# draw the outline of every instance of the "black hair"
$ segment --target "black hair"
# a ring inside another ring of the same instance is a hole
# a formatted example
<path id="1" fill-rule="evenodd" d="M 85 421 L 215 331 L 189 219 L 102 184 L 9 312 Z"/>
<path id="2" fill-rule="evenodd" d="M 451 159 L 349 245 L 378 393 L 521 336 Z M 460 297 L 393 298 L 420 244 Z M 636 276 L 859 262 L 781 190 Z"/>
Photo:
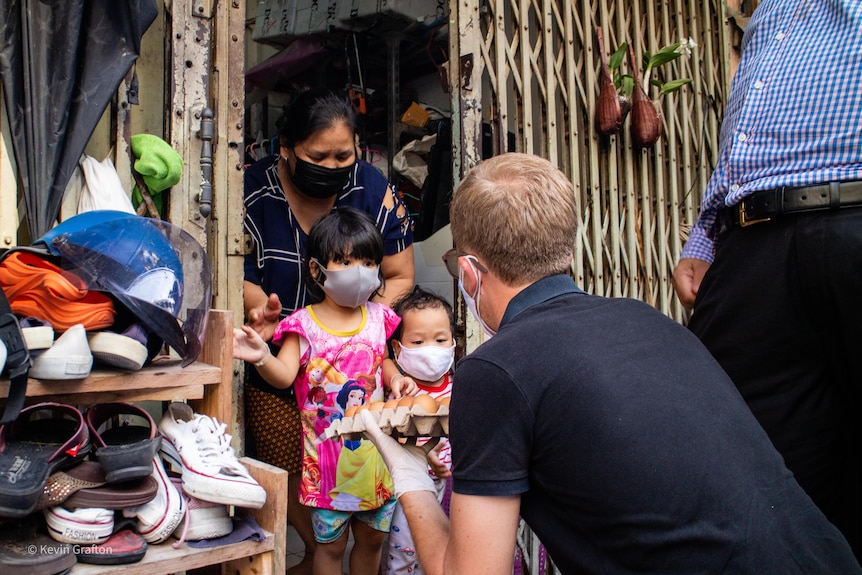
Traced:
<path id="1" fill-rule="evenodd" d="M 401 297 L 392 304 L 392 308 L 398 316 L 403 318 L 408 311 L 430 308 L 437 308 L 442 309 L 447 313 L 453 338 L 455 333 L 455 321 L 454 312 L 451 305 L 443 298 L 416 285 L 411 292 Z M 400 340 L 403 330 L 403 321 L 395 329 L 390 339 Z"/>
<path id="2" fill-rule="evenodd" d="M 360 382 L 356 380 L 349 380 L 342 386 L 337 395 L 336 401 L 345 411 L 346 405 L 350 392 L 356 390 L 361 390 L 364 394 L 364 398 L 369 395 L 365 386 Z M 364 399 L 362 403 L 366 403 Z"/>
<path id="3" fill-rule="evenodd" d="M 324 293 L 321 286 L 311 273 L 309 263 L 313 257 L 325 268 L 331 261 L 348 258 L 373 260 L 379 267 L 385 254 L 383 237 L 372 218 L 367 214 L 353 208 L 346 207 L 336 209 L 316 221 L 310 229 L 306 243 L 305 259 L 303 263 L 306 280 L 306 286 L 311 296 L 319 301 L 323 299 Z M 373 293 L 379 295 L 384 286 L 383 271 L 379 269 L 381 286 Z M 321 273 L 320 282 L 326 281 Z"/>
<path id="4" fill-rule="evenodd" d="M 277 122 L 280 145 L 288 148 L 292 148 L 313 135 L 340 123 L 344 123 L 356 132 L 356 117 L 354 109 L 346 97 L 331 90 L 322 88 L 315 88 L 300 93 L 290 104 L 285 107 L 283 115 Z"/>

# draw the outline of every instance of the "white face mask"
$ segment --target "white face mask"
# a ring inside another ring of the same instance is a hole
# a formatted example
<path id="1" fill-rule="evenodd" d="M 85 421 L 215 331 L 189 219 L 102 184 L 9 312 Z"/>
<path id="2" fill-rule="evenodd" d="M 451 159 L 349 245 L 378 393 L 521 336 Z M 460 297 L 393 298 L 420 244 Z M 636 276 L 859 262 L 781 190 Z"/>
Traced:
<path id="1" fill-rule="evenodd" d="M 476 298 L 475 299 L 467 293 L 463 285 L 463 268 L 459 268 L 459 277 L 458 286 L 461 293 L 470 312 L 482 328 L 484 332 L 489 338 L 494 336 L 497 333 L 489 327 L 481 317 L 478 309 L 478 305 L 480 297 L 481 279 L 481 274 L 471 262 L 472 266 L 477 278 Z M 472 256 L 465 256 L 468 262 Z"/>
<path id="2" fill-rule="evenodd" d="M 360 265 L 356 265 L 338 270 L 328 270 L 315 259 L 313 259 L 319 266 L 326 279 L 321 285 L 324 292 L 338 305 L 344 307 L 354 308 L 366 303 L 371 296 L 380 286 L 379 267 L 371 268 Z"/>
<path id="3" fill-rule="evenodd" d="M 406 374 L 427 382 L 435 382 L 445 375 L 451 368 L 454 362 L 455 344 L 450 347 L 442 347 L 434 345 L 427 345 L 414 348 L 408 348 L 401 345 L 400 351 L 396 356 L 397 363 Z"/>

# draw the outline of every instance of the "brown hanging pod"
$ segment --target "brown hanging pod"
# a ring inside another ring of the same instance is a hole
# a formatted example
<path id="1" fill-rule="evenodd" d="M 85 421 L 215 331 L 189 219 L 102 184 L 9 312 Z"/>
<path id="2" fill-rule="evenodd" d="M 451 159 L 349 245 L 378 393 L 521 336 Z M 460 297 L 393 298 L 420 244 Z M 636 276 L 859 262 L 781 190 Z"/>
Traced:
<path id="1" fill-rule="evenodd" d="M 651 148 L 661 136 L 662 130 L 661 118 L 655 105 L 649 98 L 641 84 L 639 71 L 633 47 L 629 45 L 628 53 L 630 64 L 635 81 L 635 85 L 632 96 L 631 123 L 631 135 L 634 146 L 640 148 Z"/>
<path id="2" fill-rule="evenodd" d="M 608 136 L 618 133 L 621 129 L 623 118 L 619 98 L 610 73 L 608 58 L 604 46 L 602 28 L 597 25 L 596 30 L 601 61 L 599 81 L 599 95 L 596 122 L 596 130 L 603 135 Z"/>

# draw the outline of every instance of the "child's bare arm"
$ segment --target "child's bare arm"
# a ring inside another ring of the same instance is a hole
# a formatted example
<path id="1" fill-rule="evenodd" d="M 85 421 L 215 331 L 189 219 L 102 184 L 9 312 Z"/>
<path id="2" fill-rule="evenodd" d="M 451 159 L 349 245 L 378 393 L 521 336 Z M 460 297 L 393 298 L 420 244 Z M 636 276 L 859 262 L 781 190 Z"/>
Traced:
<path id="1" fill-rule="evenodd" d="M 253 364 L 265 381 L 276 388 L 285 389 L 293 385 L 299 369 L 299 335 L 287 333 L 277 356 L 272 356 L 267 344 L 255 330 L 249 326 L 245 325 L 233 332 L 233 357 Z"/>

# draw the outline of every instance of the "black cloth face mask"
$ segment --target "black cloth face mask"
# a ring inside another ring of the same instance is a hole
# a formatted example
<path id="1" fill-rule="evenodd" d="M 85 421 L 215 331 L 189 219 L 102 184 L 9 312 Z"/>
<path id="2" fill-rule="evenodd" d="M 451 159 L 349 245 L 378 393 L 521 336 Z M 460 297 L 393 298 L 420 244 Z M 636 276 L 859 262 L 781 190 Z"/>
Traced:
<path id="1" fill-rule="evenodd" d="M 295 156 L 296 165 L 290 179 L 301 193 L 314 199 L 324 199 L 332 197 L 341 191 L 348 183 L 354 164 L 337 168 L 329 168 L 305 161 Z"/>

